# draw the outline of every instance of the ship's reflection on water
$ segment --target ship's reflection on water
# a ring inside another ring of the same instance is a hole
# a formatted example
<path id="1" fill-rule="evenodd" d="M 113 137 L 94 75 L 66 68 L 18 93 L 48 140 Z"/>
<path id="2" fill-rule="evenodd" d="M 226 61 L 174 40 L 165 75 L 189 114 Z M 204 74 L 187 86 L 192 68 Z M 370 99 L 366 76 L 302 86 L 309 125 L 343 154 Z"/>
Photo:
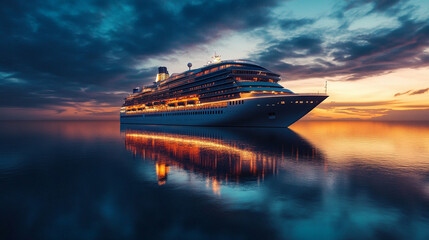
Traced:
<path id="1" fill-rule="evenodd" d="M 289 129 L 254 129 L 250 130 L 245 128 L 223 128 L 185 127 L 121 125 L 121 131 L 125 139 L 126 149 L 145 160 L 154 161 L 158 184 L 163 186 L 167 181 L 169 172 L 173 169 L 181 171 L 187 174 L 195 174 L 201 177 L 214 192 L 219 195 L 222 185 L 236 185 L 247 182 L 254 182 L 259 183 L 268 177 L 278 174 L 279 168 L 291 162 L 311 162 L 316 165 L 323 164 L 323 154 L 298 134 Z"/>

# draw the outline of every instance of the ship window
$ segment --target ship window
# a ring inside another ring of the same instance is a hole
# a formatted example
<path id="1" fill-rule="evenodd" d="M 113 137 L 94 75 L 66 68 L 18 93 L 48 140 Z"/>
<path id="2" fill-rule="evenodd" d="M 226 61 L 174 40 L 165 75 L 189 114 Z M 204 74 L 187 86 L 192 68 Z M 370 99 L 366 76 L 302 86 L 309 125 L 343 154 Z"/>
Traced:
<path id="1" fill-rule="evenodd" d="M 313 101 L 310 101 L 310 103 L 313 103 Z"/>
<path id="2" fill-rule="evenodd" d="M 281 104 L 285 104 L 285 101 L 281 101 Z"/>
<path id="3" fill-rule="evenodd" d="M 295 101 L 295 103 L 298 103 L 298 101 Z"/>
<path id="4" fill-rule="evenodd" d="M 260 106 L 260 104 L 257 104 L 257 106 Z"/>
<path id="5" fill-rule="evenodd" d="M 303 101 L 298 102 L 301 103 L 303 103 Z"/>

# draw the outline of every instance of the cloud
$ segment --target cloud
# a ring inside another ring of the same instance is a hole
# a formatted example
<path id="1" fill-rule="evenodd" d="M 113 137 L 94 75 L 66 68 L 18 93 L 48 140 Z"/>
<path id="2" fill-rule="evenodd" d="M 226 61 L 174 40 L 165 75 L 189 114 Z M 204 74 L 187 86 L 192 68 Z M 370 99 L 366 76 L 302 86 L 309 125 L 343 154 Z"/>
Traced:
<path id="1" fill-rule="evenodd" d="M 406 2 L 407 1 L 395 0 L 349 0 L 344 7 L 343 10 L 348 10 L 359 7 L 366 4 L 372 4 L 372 11 L 375 12 L 384 12 L 393 8 L 401 5 L 400 3 Z"/>
<path id="2" fill-rule="evenodd" d="M 283 19 L 278 21 L 278 25 L 284 30 L 294 30 L 298 28 L 302 27 L 306 25 L 312 24 L 316 21 L 313 19 L 305 18 L 299 19 L 295 19 L 289 18 L 287 19 Z"/>
<path id="3" fill-rule="evenodd" d="M 145 82 L 149 83 L 156 72 L 155 68 L 145 69 L 137 69 L 137 65 L 155 56 L 181 51 L 196 45 L 213 41 L 228 31 L 244 31 L 262 26 L 270 20 L 269 9 L 277 4 L 275 0 L 263 1 L 194 1 L 172 2 L 150 0 L 144 1 L 78 1 L 71 4 L 66 1 L 17 1 L 5 1 L 0 12 L 0 51 L 3 55 L 0 59 L 0 107 L 47 108 L 54 108 L 58 106 L 68 106 L 71 98 L 75 103 L 93 101 L 119 106 L 126 95 L 114 95 L 107 93 L 114 91 L 126 91 Z M 88 90 L 81 91 L 82 87 Z"/>
<path id="4" fill-rule="evenodd" d="M 407 110 L 390 110 L 386 112 L 383 116 L 376 117 L 371 120 L 393 121 L 429 121 L 429 108 L 425 109 L 421 109 Z"/>
<path id="5" fill-rule="evenodd" d="M 386 101 L 380 101 L 360 102 L 335 102 L 323 103 L 318 106 L 318 108 L 326 109 L 336 107 L 369 107 L 380 106 L 384 106 L 396 103 L 398 103 L 398 101 L 393 100 L 390 100 Z"/>
<path id="6" fill-rule="evenodd" d="M 280 61 L 285 58 L 301 58 L 305 57 L 309 55 L 319 55 L 323 53 L 323 50 L 321 46 L 322 40 L 314 37 L 308 36 L 300 36 L 294 38 L 281 41 L 277 42 L 270 47 L 269 47 L 259 54 L 259 61 L 265 62 L 269 62 L 271 61 L 275 63 Z"/>
<path id="7" fill-rule="evenodd" d="M 413 92 L 413 90 L 409 90 L 405 92 L 399 93 L 397 93 L 393 96 L 396 97 L 403 95 L 416 95 L 423 94 L 427 92 L 429 92 L 429 88 L 425 88 L 425 89 L 414 90 Z"/>
<path id="8" fill-rule="evenodd" d="M 410 95 L 414 95 L 423 94 L 427 92 L 429 92 L 429 88 L 424 88 L 426 89 L 421 89 L 414 91 L 411 93 L 410 94 Z"/>
<path id="9" fill-rule="evenodd" d="M 323 21 L 327 19 L 289 16 L 285 14 L 271 14 L 275 12 L 285 12 L 278 0 L 259 1 L 255 0 L 183 1 L 110 1 L 77 1 L 72 4 L 67 1 L 16 0 L 4 2 L 0 12 L 0 53 L 0 108 L 40 108 L 56 110 L 89 102 L 119 107 L 124 98 L 133 87 L 152 82 L 156 71 L 155 67 L 143 69 L 137 66 L 147 66 L 150 60 L 162 56 L 171 56 L 200 46 L 204 46 L 232 34 L 247 34 L 263 41 L 250 57 L 271 69 L 285 75 L 289 79 L 342 76 L 346 80 L 356 80 L 402 68 L 416 68 L 429 65 L 429 55 L 425 49 L 429 47 L 429 24 L 425 20 L 414 18 L 401 12 L 406 1 L 370 1 L 363 0 L 349 1 L 342 5 L 343 9 L 350 10 L 364 4 L 372 4 L 375 14 L 398 9 L 397 16 L 400 26 L 363 32 L 323 27 Z M 125 94 L 111 94 L 118 91 Z"/>
<path id="10" fill-rule="evenodd" d="M 398 93 L 394 94 L 394 97 L 396 97 L 407 94 L 411 92 L 411 90 L 406 91 L 401 93 Z"/>
<path id="11" fill-rule="evenodd" d="M 425 21 L 421 21 L 405 16 L 397 18 L 400 24 L 397 28 L 383 29 L 365 33 L 349 32 L 350 38 L 332 38 L 319 31 L 313 31 L 314 33 L 283 39 L 273 39 L 268 46 L 253 55 L 254 59 L 265 65 L 270 66 L 274 70 L 284 74 L 290 80 L 320 77 L 326 77 L 343 76 L 345 80 L 357 80 L 371 76 L 378 75 L 402 68 L 417 68 L 427 66 L 429 59 L 424 51 L 429 47 L 429 24 Z M 297 58 L 305 60 L 297 62 Z"/>

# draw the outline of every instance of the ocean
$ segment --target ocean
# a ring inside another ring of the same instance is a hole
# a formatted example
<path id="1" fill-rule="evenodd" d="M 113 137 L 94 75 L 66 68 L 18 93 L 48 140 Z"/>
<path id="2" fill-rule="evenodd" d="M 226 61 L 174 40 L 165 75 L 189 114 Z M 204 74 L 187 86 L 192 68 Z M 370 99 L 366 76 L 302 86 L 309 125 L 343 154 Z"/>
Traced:
<path id="1" fill-rule="evenodd" d="M 287 128 L 225 128 L 203 127 L 120 125 L 118 121 L 2 121 L 0 125 L 0 239 L 314 239 L 429 239 L 429 122 L 300 121 Z"/>

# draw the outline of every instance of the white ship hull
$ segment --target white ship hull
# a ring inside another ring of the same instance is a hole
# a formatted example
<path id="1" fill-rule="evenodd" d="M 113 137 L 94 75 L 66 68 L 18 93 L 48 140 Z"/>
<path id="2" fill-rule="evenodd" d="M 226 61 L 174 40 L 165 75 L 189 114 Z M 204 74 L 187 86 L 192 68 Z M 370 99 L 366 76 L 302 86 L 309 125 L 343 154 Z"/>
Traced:
<path id="1" fill-rule="evenodd" d="M 324 95 L 305 95 L 293 94 L 295 95 L 272 96 L 244 99 L 238 99 L 230 100 L 226 106 L 214 108 L 198 109 L 188 107 L 176 108 L 174 110 L 134 113 L 121 113 L 121 123 L 130 124 L 163 125 L 207 126 L 269 127 L 287 127 L 289 126 L 304 116 L 324 100 L 328 96 Z"/>

